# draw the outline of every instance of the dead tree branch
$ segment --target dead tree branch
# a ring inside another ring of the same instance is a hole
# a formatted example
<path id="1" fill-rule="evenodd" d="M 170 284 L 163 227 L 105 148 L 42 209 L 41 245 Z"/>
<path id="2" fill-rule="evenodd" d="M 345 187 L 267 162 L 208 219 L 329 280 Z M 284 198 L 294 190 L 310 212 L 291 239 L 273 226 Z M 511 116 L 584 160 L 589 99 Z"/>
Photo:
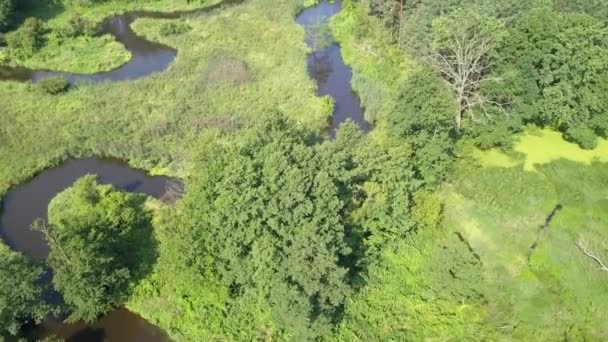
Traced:
<path id="1" fill-rule="evenodd" d="M 604 271 L 608 272 L 608 268 L 598 256 L 594 254 L 595 253 L 589 249 L 588 243 L 584 237 L 580 236 L 578 241 L 576 245 L 582 253 L 596 262 L 599 266 L 598 270 Z"/>

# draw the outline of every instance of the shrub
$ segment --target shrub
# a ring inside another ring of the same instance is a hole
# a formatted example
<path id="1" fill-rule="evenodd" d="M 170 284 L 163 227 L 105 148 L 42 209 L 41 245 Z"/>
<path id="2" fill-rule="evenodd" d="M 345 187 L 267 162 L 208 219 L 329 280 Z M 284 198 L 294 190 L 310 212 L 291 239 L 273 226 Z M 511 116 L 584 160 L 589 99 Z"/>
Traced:
<path id="1" fill-rule="evenodd" d="M 39 89 L 48 94 L 55 95 L 66 92 L 70 88 L 70 83 L 65 79 L 61 77 L 54 77 L 50 78 L 40 81 L 38 84 Z"/>
<path id="2" fill-rule="evenodd" d="M 596 148 L 598 143 L 597 136 L 592 129 L 585 127 L 574 127 L 568 129 L 565 133 L 566 140 L 574 142 L 578 144 L 581 148 L 589 150 Z"/>
<path id="3" fill-rule="evenodd" d="M 178 35 L 189 31 L 192 29 L 188 24 L 180 22 L 174 23 L 175 22 L 171 22 L 167 23 L 163 23 L 160 27 L 160 35 L 163 36 Z"/>
<path id="4" fill-rule="evenodd" d="M 11 23 L 14 13 L 15 1 L 13 0 L 0 0 L 0 31 L 6 29 L 9 24 Z"/>
<path id="5" fill-rule="evenodd" d="M 59 30 L 59 36 L 71 38 L 81 36 L 93 36 L 96 31 L 96 27 L 95 23 L 79 15 L 75 15 L 70 18 L 67 25 L 62 26 Z"/>
<path id="6" fill-rule="evenodd" d="M 7 44 L 12 54 L 19 58 L 28 58 L 44 46 L 44 41 L 45 27 L 44 22 L 36 18 L 27 18 L 24 23 L 17 31 L 7 34 L 6 37 Z"/>

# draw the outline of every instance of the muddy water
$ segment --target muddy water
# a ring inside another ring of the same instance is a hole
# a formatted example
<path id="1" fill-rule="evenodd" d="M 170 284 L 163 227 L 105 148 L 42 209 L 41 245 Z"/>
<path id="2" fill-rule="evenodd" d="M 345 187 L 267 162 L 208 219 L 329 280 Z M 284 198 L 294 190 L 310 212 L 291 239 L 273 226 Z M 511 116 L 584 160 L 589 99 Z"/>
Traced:
<path id="1" fill-rule="evenodd" d="M 165 198 L 172 189 L 179 187 L 179 183 L 167 177 L 150 176 L 143 171 L 130 168 L 127 164 L 113 159 L 84 158 L 67 160 L 58 167 L 46 170 L 27 182 L 20 185 L 9 191 L 3 199 L 0 220 L 0 236 L 12 248 L 31 258 L 44 259 L 48 253 L 48 247 L 41 233 L 28 229 L 36 218 L 45 218 L 49 202 L 56 194 L 70 186 L 79 178 L 87 174 L 97 174 L 99 183 L 110 184 L 127 191 L 142 193 L 158 198 Z M 135 314 L 121 308 L 113 311 L 93 324 L 63 324 L 60 319 L 50 318 L 27 332 L 29 338 L 34 340 L 51 335 L 57 335 L 69 341 L 167 341 L 166 335 L 159 329 Z"/>
<path id="2" fill-rule="evenodd" d="M 352 72 L 351 68 L 344 63 L 341 53 L 339 44 L 332 43 L 328 48 L 312 52 L 308 58 L 308 69 L 310 76 L 317 82 L 317 91 L 319 96 L 330 95 L 334 100 L 334 111 L 331 122 L 331 134 L 333 135 L 340 124 L 349 119 L 357 123 L 364 132 L 368 132 L 370 128 L 369 124 L 365 121 L 359 98 L 353 90 L 351 86 Z M 313 23 L 318 23 L 320 18 L 322 23 L 326 23 L 341 10 L 342 6 L 341 0 L 336 0 L 331 3 L 324 1 L 313 7 L 305 9 L 296 19 L 299 24 L 305 27 Z M 311 45 L 307 37 L 307 44 Z"/>
<path id="3" fill-rule="evenodd" d="M 101 23 L 98 35 L 110 34 L 130 52 L 132 57 L 130 61 L 118 68 L 110 71 L 93 74 L 78 74 L 65 72 L 42 70 L 35 70 L 19 67 L 0 66 L 0 80 L 31 81 L 36 82 L 51 77 L 61 76 L 69 80 L 71 84 L 86 82 L 120 81 L 140 78 L 158 72 L 166 70 L 178 54 L 176 50 L 168 46 L 150 41 L 138 35 L 129 27 L 137 18 L 176 19 L 182 17 L 200 15 L 225 6 L 239 3 L 243 0 L 226 0 L 221 3 L 200 9 L 185 11 L 169 12 L 135 11 L 107 18 Z"/>

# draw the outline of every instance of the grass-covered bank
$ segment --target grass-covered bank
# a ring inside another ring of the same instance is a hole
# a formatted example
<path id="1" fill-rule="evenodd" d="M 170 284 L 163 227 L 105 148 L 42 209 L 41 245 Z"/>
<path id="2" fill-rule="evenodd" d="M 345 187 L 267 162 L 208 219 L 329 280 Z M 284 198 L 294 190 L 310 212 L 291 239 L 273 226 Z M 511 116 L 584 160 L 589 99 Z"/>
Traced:
<path id="1" fill-rule="evenodd" d="M 189 10 L 206 7 L 219 3 L 219 0 L 193 1 L 182 1 L 178 2 L 167 0 L 160 1 L 110 1 L 88 6 L 76 1 L 52 2 L 41 1 L 32 3 L 16 15 L 21 18 L 36 18 L 41 20 L 41 29 L 36 38 L 37 42 L 31 51 L 30 47 L 17 49 L 0 48 L 0 64 L 15 66 L 21 66 L 33 69 L 51 70 L 90 74 L 115 69 L 129 61 L 130 53 L 110 35 L 96 36 L 96 31 L 102 21 L 107 17 L 134 10 L 168 11 Z M 14 34 L 9 32 L 7 36 Z"/>
<path id="2" fill-rule="evenodd" d="M 161 173 L 183 175 L 187 164 L 188 148 L 203 131 L 211 129 L 233 131 L 257 119 L 262 114 L 279 111 L 309 127 L 324 127 L 331 110 L 329 103 L 315 96 L 315 85 L 308 77 L 305 63 L 308 50 L 304 42 L 304 31 L 292 21 L 298 7 L 296 3 L 272 4 L 268 1 L 256 0 L 215 14 L 187 19 L 187 24 L 193 28 L 182 34 L 165 37 L 161 40 L 181 51 L 168 71 L 135 81 L 78 86 L 65 94 L 53 96 L 42 93 L 34 86 L 12 82 L 0 82 L 0 101 L 3 105 L 0 114 L 3 124 L 0 131 L 0 158 L 3 162 L 0 172 L 0 193 L 70 155 L 77 156 L 94 154 L 112 156 L 127 160 L 135 166 Z M 134 23 L 139 33 L 157 37 L 163 21 L 144 20 Z"/>
<path id="3" fill-rule="evenodd" d="M 332 19 L 331 24 L 336 41 L 340 44 L 342 56 L 345 62 L 353 69 L 352 87 L 359 96 L 365 111 L 366 120 L 375 124 L 386 112 L 391 111 L 394 105 L 398 87 L 416 65 L 415 61 L 407 57 L 394 44 L 390 37 L 384 30 L 382 23 L 376 18 L 369 15 L 366 6 L 349 0 L 344 0 L 343 9 Z"/>

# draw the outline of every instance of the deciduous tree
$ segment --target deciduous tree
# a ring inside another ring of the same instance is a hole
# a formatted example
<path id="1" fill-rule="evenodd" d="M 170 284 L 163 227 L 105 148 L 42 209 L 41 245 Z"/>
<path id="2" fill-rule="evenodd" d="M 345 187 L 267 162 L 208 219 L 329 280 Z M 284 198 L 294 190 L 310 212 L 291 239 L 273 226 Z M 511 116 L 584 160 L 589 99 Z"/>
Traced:
<path id="1" fill-rule="evenodd" d="M 123 303 L 128 293 L 129 282 L 138 274 L 139 264 L 149 252 L 141 247 L 150 247 L 150 213 L 143 206 L 144 196 L 118 191 L 107 185 L 97 185 L 94 176 L 85 176 L 76 182 L 73 187 L 57 195 L 51 202 L 49 208 L 49 225 L 38 223 L 36 228 L 45 234 L 50 247 L 48 262 L 53 270 L 53 284 L 62 295 L 70 315 L 68 321 L 82 320 L 89 322 L 93 321 L 100 315 Z"/>

